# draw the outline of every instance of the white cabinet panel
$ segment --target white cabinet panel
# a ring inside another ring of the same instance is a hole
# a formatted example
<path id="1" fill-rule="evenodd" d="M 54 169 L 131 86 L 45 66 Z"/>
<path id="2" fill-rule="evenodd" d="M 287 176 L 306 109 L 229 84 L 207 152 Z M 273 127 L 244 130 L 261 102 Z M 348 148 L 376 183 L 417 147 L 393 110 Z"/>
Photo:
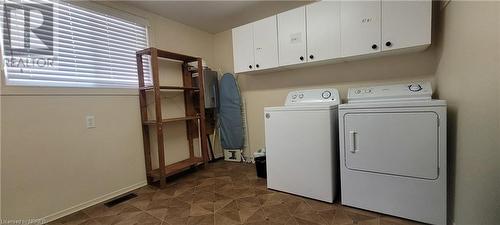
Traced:
<path id="1" fill-rule="evenodd" d="M 353 60 L 357 56 L 370 55 L 374 56 L 381 52 L 402 49 L 422 50 L 426 46 L 431 45 L 432 0 L 424 0 L 384 1 L 378 0 L 342 0 L 340 1 L 321 1 L 304 6 L 233 29 L 233 48 L 234 68 L 236 73 L 268 69 L 316 61 L 338 59 Z"/>
<path id="2" fill-rule="evenodd" d="M 249 71 L 253 70 L 254 66 L 254 57 L 253 34 L 253 24 L 248 24 L 233 29 L 232 31 L 233 51 L 234 69 L 236 73 Z"/>
<path id="3" fill-rule="evenodd" d="M 272 189 L 330 202 L 334 199 L 335 188 L 334 183 L 335 170 L 332 166 L 332 162 L 335 157 L 333 154 L 338 154 L 334 147 L 335 145 L 334 132 L 331 128 L 328 122 L 333 123 L 332 111 L 328 110 L 315 110 L 300 109 L 302 110 L 265 111 L 270 116 L 265 118 L 265 134 L 267 177 L 267 186 Z"/>
<path id="4" fill-rule="evenodd" d="M 255 70 L 273 68 L 278 66 L 278 54 L 277 31 L 277 27 L 276 16 L 272 16 L 258 21 L 253 23 L 253 34 L 254 46 Z"/>
<path id="5" fill-rule="evenodd" d="M 345 147 L 344 152 L 345 166 L 352 170 L 428 179 L 436 179 L 438 175 L 438 118 L 435 112 L 388 113 L 379 112 L 381 113 L 349 113 L 344 116 L 344 144 Z"/>
<path id="6" fill-rule="evenodd" d="M 429 0 L 424 1 L 382 1 L 382 50 L 388 50 L 412 47 L 429 44 L 431 43 L 431 28 L 432 6 L 432 2 Z"/>
<path id="7" fill-rule="evenodd" d="M 279 64 L 282 66 L 295 64 L 302 63 L 306 62 L 306 33 L 305 6 L 282 13 L 278 14 L 278 32 L 279 54 Z"/>
<path id="8" fill-rule="evenodd" d="M 341 29 L 342 51 L 342 56 L 346 57 L 366 54 L 380 52 L 381 32 L 381 23 L 380 19 L 381 13 L 381 1 L 341 1 Z"/>
<path id="9" fill-rule="evenodd" d="M 341 56 L 340 25 L 340 2 L 336 1 L 324 1 L 315 3 L 306 6 L 307 40 L 307 61 L 316 61 L 336 58 Z"/>

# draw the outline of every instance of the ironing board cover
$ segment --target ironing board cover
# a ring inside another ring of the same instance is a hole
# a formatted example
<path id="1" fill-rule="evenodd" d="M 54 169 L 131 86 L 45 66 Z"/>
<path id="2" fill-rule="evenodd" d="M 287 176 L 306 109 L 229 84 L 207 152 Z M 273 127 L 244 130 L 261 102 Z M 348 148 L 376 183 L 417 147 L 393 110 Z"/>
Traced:
<path id="1" fill-rule="evenodd" d="M 244 136 L 243 123 L 241 109 L 241 98 L 238 86 L 233 74 L 227 73 L 222 76 L 220 83 L 219 89 L 220 102 L 219 107 L 220 124 L 221 144 L 224 149 L 242 149 L 244 145 Z"/>

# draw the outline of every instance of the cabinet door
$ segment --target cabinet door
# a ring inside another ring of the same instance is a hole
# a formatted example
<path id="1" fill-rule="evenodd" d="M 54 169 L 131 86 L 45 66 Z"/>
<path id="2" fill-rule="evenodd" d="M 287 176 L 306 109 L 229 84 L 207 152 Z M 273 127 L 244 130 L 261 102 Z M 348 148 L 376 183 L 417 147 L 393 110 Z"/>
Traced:
<path id="1" fill-rule="evenodd" d="M 307 61 L 315 61 L 336 58 L 341 56 L 341 43 L 340 39 L 341 35 L 340 30 L 340 2 L 336 1 L 323 1 L 315 3 L 306 6 L 307 40 Z"/>
<path id="2" fill-rule="evenodd" d="M 380 52 L 381 32 L 380 18 L 381 14 L 381 1 L 341 1 L 341 31 L 342 53 L 344 57 Z"/>
<path id="3" fill-rule="evenodd" d="M 282 13 L 278 14 L 278 32 L 279 54 L 279 64 L 283 66 L 288 65 L 297 64 L 306 62 L 306 37 L 305 6 L 298 8 Z"/>
<path id="4" fill-rule="evenodd" d="M 431 28 L 432 6 L 432 2 L 429 0 L 425 1 L 382 1 L 382 50 L 398 49 L 430 44 L 431 42 Z"/>
<path id="5" fill-rule="evenodd" d="M 278 66 L 278 52 L 277 33 L 277 29 L 276 16 L 272 16 L 258 21 L 253 23 L 254 52 L 255 60 L 255 70 L 266 69 L 276 67 Z"/>
<path id="6" fill-rule="evenodd" d="M 234 67 L 235 73 L 251 71 L 254 67 L 253 34 L 253 24 L 248 24 L 232 29 L 233 47 L 233 51 Z"/>

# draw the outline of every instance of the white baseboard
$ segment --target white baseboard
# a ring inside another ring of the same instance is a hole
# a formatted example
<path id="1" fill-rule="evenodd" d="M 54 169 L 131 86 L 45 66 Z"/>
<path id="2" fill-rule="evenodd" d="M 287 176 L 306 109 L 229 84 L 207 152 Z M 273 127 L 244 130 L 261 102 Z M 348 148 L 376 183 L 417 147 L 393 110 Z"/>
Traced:
<path id="1" fill-rule="evenodd" d="M 47 223 L 63 217 L 89 207 L 103 202 L 116 197 L 134 190 L 147 185 L 147 181 L 142 181 L 133 185 L 111 192 L 91 200 L 78 204 L 66 209 L 60 211 L 49 215 L 42 218 L 41 221 L 43 221 Z"/>

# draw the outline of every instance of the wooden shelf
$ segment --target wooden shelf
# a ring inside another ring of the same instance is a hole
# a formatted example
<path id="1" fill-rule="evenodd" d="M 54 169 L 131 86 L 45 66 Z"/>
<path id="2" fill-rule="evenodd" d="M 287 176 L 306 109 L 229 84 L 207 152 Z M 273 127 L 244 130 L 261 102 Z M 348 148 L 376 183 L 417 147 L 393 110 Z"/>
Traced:
<path id="1" fill-rule="evenodd" d="M 197 87 L 191 87 L 173 86 L 159 86 L 160 90 L 193 90 L 197 91 L 200 89 Z M 147 86 L 145 87 L 141 87 L 138 89 L 143 90 L 154 90 L 154 87 L 152 86 Z"/>
<path id="2" fill-rule="evenodd" d="M 201 117 L 197 116 L 186 116 L 188 117 L 183 117 L 173 118 L 163 119 L 161 122 L 162 124 L 167 123 L 182 121 L 193 120 L 199 119 Z M 144 125 L 155 125 L 157 124 L 156 121 L 152 120 L 148 120 L 143 122 Z"/>
<path id="3" fill-rule="evenodd" d="M 158 57 L 163 58 L 181 61 L 186 62 L 193 62 L 198 60 L 198 58 L 181 54 L 170 52 L 165 51 L 158 49 L 156 49 Z M 136 52 L 136 54 L 141 55 L 151 55 L 151 52 L 154 50 L 154 48 L 148 48 Z"/>
<path id="4" fill-rule="evenodd" d="M 190 168 L 194 166 L 199 166 L 197 165 L 203 164 L 203 159 L 198 157 L 193 157 L 195 158 L 191 158 L 165 166 L 165 174 L 166 176 L 170 176 L 183 171 Z M 153 169 L 155 170 L 151 170 L 148 174 L 148 176 L 153 178 L 156 182 L 160 177 L 159 173 L 159 169 Z"/>
<path id="5" fill-rule="evenodd" d="M 152 184 L 155 177 L 159 184 L 160 188 L 166 188 L 166 179 L 168 176 L 194 166 L 208 162 L 209 158 L 208 153 L 208 141 L 206 131 L 204 104 L 204 82 L 197 82 L 200 84 L 195 86 L 196 81 L 188 70 L 189 68 L 188 62 L 197 62 L 198 81 L 203 81 L 204 77 L 201 58 L 165 51 L 154 48 L 147 48 L 136 52 L 139 94 L 139 99 L 141 115 L 143 139 L 146 172 L 148 180 L 148 184 Z M 186 126 L 186 136 L 188 140 L 189 159 L 166 166 L 165 160 L 166 152 L 165 140 L 163 135 L 168 127 L 161 126 L 167 123 L 175 122 L 184 121 Z M 184 117 L 163 119 L 162 116 L 162 90 L 171 91 L 182 91 L 184 96 L 184 106 L 185 110 Z M 182 86 L 161 86 L 158 61 L 160 58 L 177 61 L 181 61 L 182 81 Z M 156 139 L 158 162 L 159 168 L 152 170 L 152 164 L 150 134 L 150 130 L 156 130 Z M 143 55 L 150 55 L 152 80 L 152 84 L 146 85 L 143 64 Z M 154 106 L 155 118 L 148 118 L 148 97 L 154 97 Z M 204 137 L 199 139 L 201 158 L 195 156 L 194 139 L 199 137 Z M 203 110 L 196 111 L 197 107 Z"/>

